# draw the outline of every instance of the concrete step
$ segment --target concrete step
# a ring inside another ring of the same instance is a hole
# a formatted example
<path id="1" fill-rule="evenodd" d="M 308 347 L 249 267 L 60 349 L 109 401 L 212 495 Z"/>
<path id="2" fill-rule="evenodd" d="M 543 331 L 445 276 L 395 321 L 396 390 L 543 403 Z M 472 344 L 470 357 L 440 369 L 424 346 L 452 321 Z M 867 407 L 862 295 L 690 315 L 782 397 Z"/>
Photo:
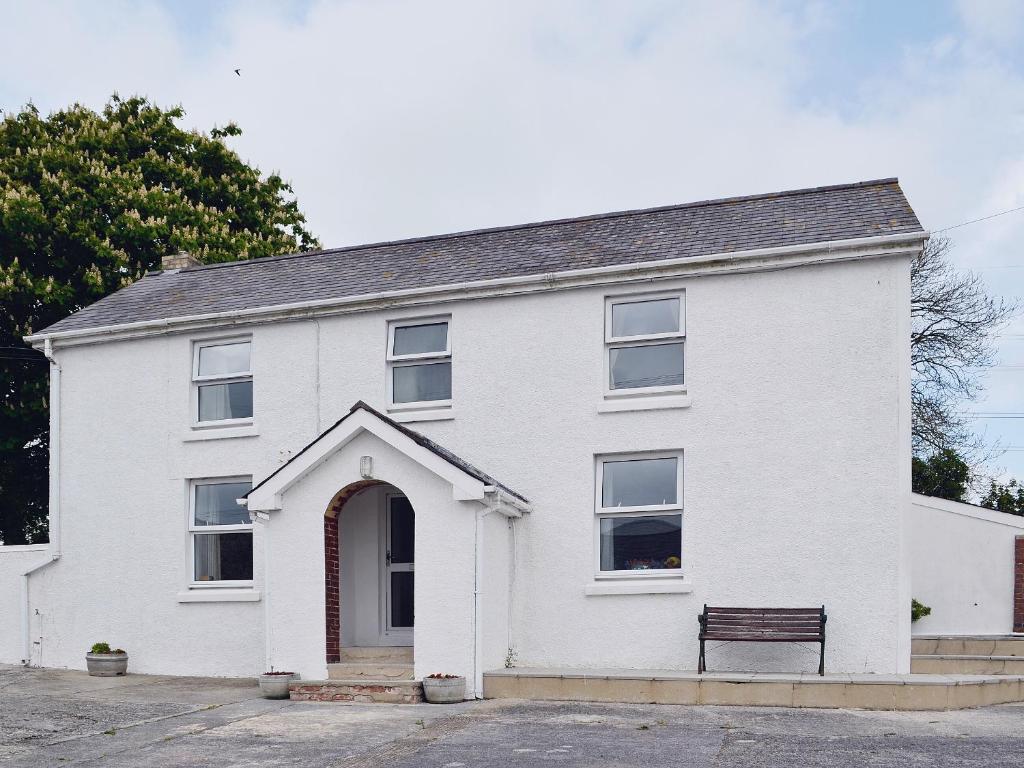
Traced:
<path id="1" fill-rule="evenodd" d="M 992 635 L 988 636 L 970 635 L 959 636 L 953 635 L 915 636 L 912 640 L 912 655 L 957 655 L 980 656 L 1015 656 L 1024 657 L 1024 635 Z"/>
<path id="2" fill-rule="evenodd" d="M 347 662 L 328 664 L 329 679 L 411 680 L 413 679 L 414 668 L 412 663 L 391 662 L 386 661 L 362 662 Z"/>
<path id="3" fill-rule="evenodd" d="M 380 664 L 409 664 L 413 663 L 413 646 L 353 646 L 351 647 L 344 647 L 340 649 L 340 662 L 347 663 Z"/>
<path id="4" fill-rule="evenodd" d="M 323 680 L 301 680 L 292 682 L 289 686 L 289 699 L 297 701 L 323 701 L 346 702 L 415 704 L 423 701 L 422 682 L 410 680 L 371 680 L 362 678 L 346 680 L 337 679 Z"/>
<path id="5" fill-rule="evenodd" d="M 954 655 L 923 654 L 925 655 L 913 655 L 911 661 L 911 672 L 925 674 L 961 674 L 984 675 L 1024 675 L 1024 656 Z"/>

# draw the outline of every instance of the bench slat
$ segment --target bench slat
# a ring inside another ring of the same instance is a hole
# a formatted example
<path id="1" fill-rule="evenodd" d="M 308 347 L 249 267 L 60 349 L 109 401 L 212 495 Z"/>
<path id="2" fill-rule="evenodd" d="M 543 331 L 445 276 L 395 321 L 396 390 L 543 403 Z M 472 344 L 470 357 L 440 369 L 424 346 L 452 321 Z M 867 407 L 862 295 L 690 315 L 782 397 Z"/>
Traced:
<path id="1" fill-rule="evenodd" d="M 743 615 L 758 614 L 773 615 L 790 615 L 803 614 L 816 616 L 821 615 L 821 608 L 730 608 L 714 607 L 709 604 L 708 609 L 709 615 L 713 613 L 737 613 Z"/>

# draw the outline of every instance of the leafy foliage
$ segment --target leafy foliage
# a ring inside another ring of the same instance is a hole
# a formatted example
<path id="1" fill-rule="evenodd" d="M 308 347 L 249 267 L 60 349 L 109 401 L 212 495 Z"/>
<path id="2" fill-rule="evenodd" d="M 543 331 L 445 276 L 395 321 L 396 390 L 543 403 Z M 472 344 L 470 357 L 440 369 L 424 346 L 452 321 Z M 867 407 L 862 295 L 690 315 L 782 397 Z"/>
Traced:
<path id="1" fill-rule="evenodd" d="M 931 614 L 932 610 L 931 608 L 921 603 L 917 599 L 912 599 L 911 612 L 911 616 L 912 622 L 915 622 L 922 618 Z"/>
<path id="2" fill-rule="evenodd" d="M 97 654 L 108 654 L 112 653 L 111 647 L 108 643 L 104 642 L 98 642 L 93 644 L 91 648 L 90 653 Z"/>
<path id="3" fill-rule="evenodd" d="M 0 121 L 0 451 L 0 542 L 14 544 L 45 540 L 47 485 L 47 364 L 23 344 L 22 338 L 140 278 L 147 271 L 158 267 L 163 256 L 185 250 L 204 263 L 254 258 L 317 247 L 289 186 L 277 173 L 264 178 L 226 145 L 225 139 L 242 133 L 234 123 L 205 133 L 180 128 L 176 123 L 186 113 L 179 107 L 163 109 L 140 97 L 122 99 L 115 95 L 99 114 L 78 104 L 43 118 L 32 104 Z"/>
<path id="4" fill-rule="evenodd" d="M 912 490 L 916 493 L 958 501 L 964 501 L 971 479 L 971 472 L 967 463 L 954 451 L 949 448 L 934 453 L 925 459 L 915 456 L 912 460 Z"/>
<path id="5" fill-rule="evenodd" d="M 981 502 L 982 506 L 999 511 L 1011 514 L 1024 516 L 1024 486 L 1012 478 L 1007 484 L 1000 484 L 992 481 L 988 492 Z"/>

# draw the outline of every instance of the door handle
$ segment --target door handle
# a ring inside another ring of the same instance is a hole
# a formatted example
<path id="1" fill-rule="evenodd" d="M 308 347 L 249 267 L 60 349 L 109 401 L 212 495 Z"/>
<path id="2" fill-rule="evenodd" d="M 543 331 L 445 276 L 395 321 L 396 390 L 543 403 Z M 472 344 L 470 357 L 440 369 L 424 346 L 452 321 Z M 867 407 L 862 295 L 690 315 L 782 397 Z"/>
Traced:
<path id="1" fill-rule="evenodd" d="M 386 565 L 390 566 L 392 562 L 392 558 L 390 550 L 387 550 L 385 559 Z"/>

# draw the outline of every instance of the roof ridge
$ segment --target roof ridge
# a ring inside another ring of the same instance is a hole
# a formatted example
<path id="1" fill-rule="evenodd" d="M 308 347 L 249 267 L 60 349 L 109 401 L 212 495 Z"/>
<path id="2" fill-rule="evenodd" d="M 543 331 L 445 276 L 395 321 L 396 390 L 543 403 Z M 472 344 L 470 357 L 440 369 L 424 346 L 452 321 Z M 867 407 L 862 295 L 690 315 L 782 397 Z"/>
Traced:
<path id="1" fill-rule="evenodd" d="M 764 199 L 772 199 L 848 189 L 898 184 L 898 176 L 863 181 L 712 199 L 667 205 L 537 221 L 511 225 L 503 225 L 439 234 L 389 240 L 250 259 L 211 263 L 177 270 L 178 273 L 198 272 L 213 269 L 334 254 L 392 246 L 440 241 L 486 234 L 547 227 L 577 222 L 592 221 L 694 208 L 708 207 Z"/>

